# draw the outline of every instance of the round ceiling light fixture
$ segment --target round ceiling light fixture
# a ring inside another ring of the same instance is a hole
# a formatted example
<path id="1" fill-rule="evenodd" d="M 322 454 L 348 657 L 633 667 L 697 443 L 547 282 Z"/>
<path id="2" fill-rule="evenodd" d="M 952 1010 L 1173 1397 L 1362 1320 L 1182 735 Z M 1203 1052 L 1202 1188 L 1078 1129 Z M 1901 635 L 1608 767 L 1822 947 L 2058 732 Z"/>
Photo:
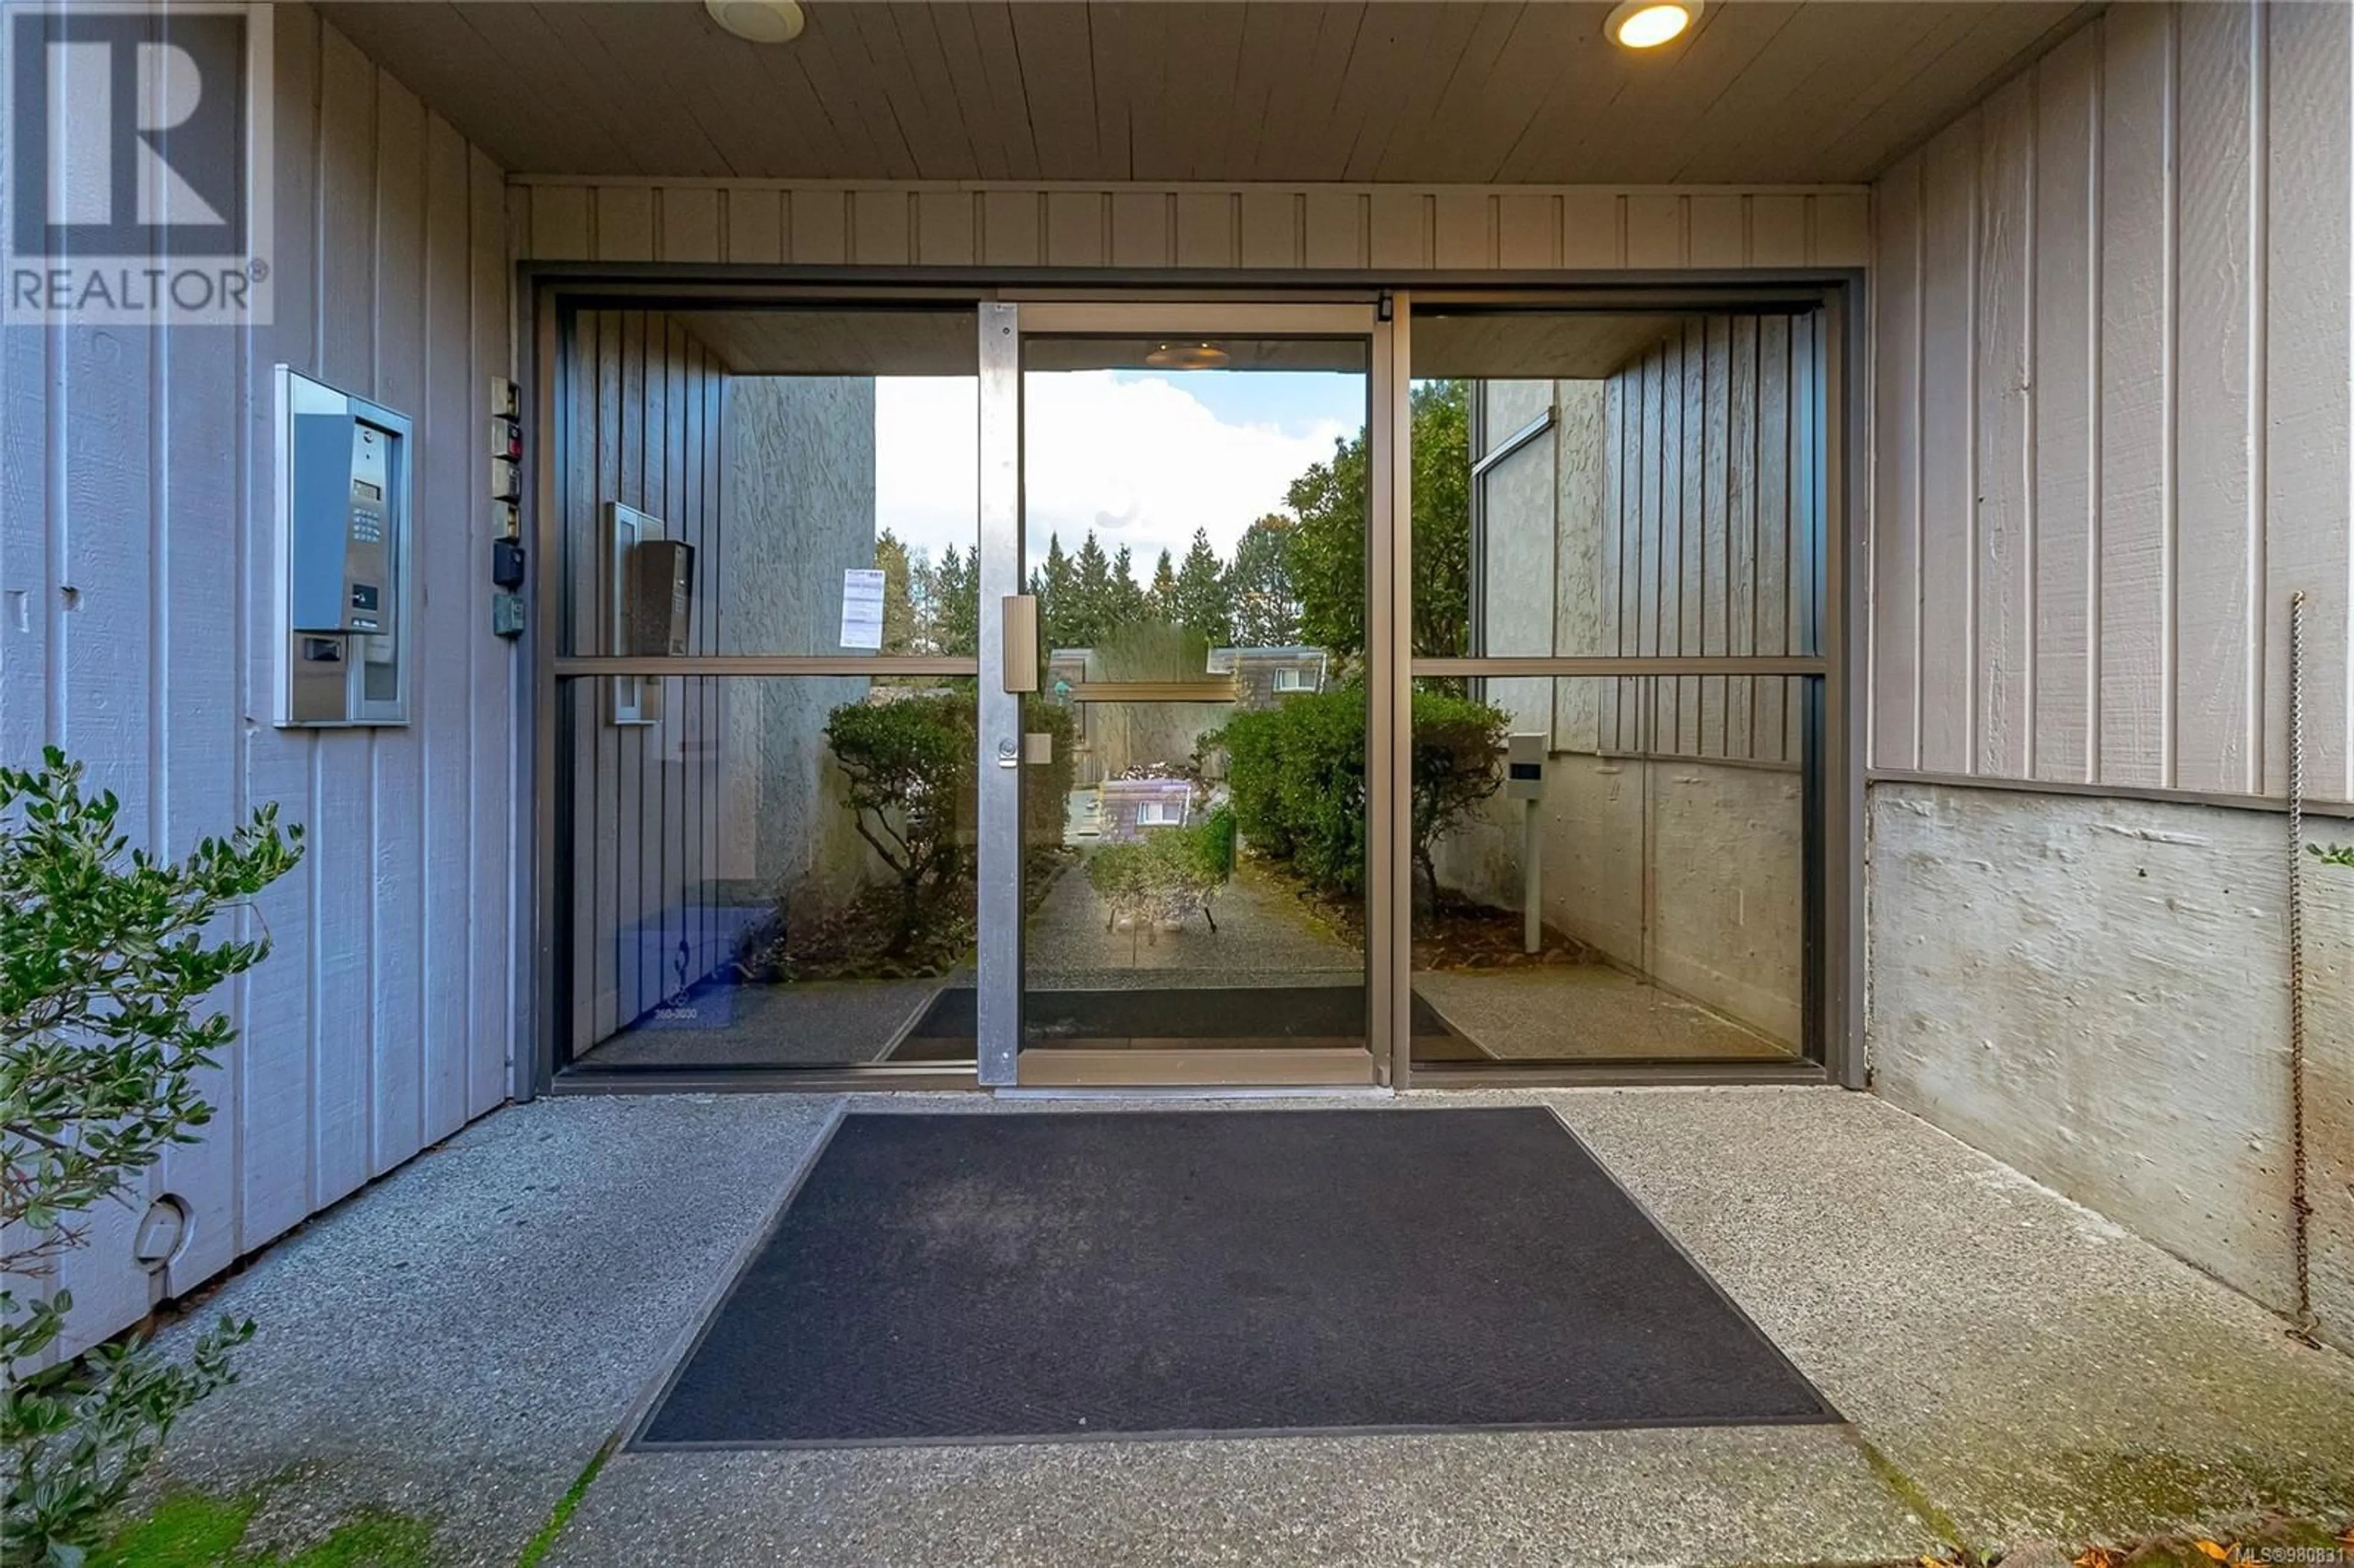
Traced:
<path id="1" fill-rule="evenodd" d="M 806 23 L 802 8 L 795 0 L 705 0 L 705 13 L 723 29 L 735 37 L 758 44 L 783 44 L 799 37 Z"/>
<path id="2" fill-rule="evenodd" d="M 1186 344 L 1161 343 L 1145 355 L 1143 363 L 1151 367 L 1184 370 L 1200 370 L 1225 367 L 1231 358 L 1225 351 L 1209 342 Z"/>
<path id="3" fill-rule="evenodd" d="M 1606 36 L 1622 47 L 1635 51 L 1661 46 L 1684 34 L 1702 13 L 1706 0 L 1623 0 L 1607 16 L 1605 26 Z"/>

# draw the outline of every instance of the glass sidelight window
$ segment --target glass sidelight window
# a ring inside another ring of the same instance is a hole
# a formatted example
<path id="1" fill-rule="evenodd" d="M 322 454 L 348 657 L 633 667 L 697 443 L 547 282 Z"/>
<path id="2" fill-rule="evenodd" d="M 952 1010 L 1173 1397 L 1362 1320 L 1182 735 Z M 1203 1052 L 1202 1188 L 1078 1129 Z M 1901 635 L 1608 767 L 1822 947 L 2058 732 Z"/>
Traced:
<path id="1" fill-rule="evenodd" d="M 571 321 L 564 365 L 563 560 L 567 582 L 558 664 L 560 988 L 558 1059 L 575 1069 L 663 1073 L 961 1062 L 969 1074 L 979 832 L 976 821 L 978 580 L 976 317 L 968 309 L 581 311 Z"/>
<path id="2" fill-rule="evenodd" d="M 1469 311 L 1416 313 L 1414 344 L 1414 1060 L 1437 1069 L 1532 1062 L 1797 1059 L 1810 1049 L 1813 762 L 1820 725 L 1820 337 L 1814 316 L 1780 312 L 1636 314 Z"/>

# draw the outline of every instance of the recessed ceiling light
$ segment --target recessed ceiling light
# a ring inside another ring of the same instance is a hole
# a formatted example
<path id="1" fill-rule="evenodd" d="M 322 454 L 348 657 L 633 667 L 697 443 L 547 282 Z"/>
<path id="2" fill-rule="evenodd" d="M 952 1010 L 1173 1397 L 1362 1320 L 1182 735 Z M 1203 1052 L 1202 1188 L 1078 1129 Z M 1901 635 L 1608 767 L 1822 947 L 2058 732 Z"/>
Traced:
<path id="1" fill-rule="evenodd" d="M 726 31 L 742 39 L 759 44 L 782 44 L 796 38 L 803 30 L 804 17 L 801 6 L 794 0 L 705 0 L 705 8 L 712 19 Z"/>
<path id="2" fill-rule="evenodd" d="M 1628 49 L 1647 49 L 1662 45 L 1683 34 L 1702 11 L 1705 0 L 1623 0 L 1606 19 L 1605 35 Z"/>
<path id="3" fill-rule="evenodd" d="M 1177 344 L 1162 343 L 1146 354 L 1143 360 L 1148 366 L 1188 370 L 1220 368 L 1227 365 L 1230 357 L 1225 351 L 1209 343 Z"/>

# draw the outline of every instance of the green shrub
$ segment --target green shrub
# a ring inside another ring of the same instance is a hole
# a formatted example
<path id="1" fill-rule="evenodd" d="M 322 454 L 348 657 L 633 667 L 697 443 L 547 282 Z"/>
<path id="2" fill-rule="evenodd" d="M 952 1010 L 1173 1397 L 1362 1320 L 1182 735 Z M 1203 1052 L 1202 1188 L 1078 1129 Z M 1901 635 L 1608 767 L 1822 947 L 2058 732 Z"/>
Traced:
<path id="1" fill-rule="evenodd" d="M 1290 697 L 1276 707 L 1238 714 L 1215 739 L 1226 750 L 1228 783 L 1237 827 L 1256 851 L 1288 864 L 1311 884 L 1336 894 L 1359 892 L 1363 861 L 1365 697 L 1363 688 L 1347 686 Z"/>
<path id="2" fill-rule="evenodd" d="M 1509 717 L 1500 709 L 1465 697 L 1430 691 L 1417 691 L 1413 698 L 1412 842 L 1414 858 L 1434 898 L 1438 891 L 1433 850 L 1437 842 L 1500 788 Z"/>
<path id="3" fill-rule="evenodd" d="M 903 957 L 942 899 L 960 887 L 969 874 L 967 854 L 973 834 L 977 734 L 974 694 L 969 689 L 845 705 L 830 713 L 824 735 L 849 783 L 844 802 L 854 815 L 858 831 L 896 876 L 902 892 L 898 925 L 886 955 Z M 1075 767 L 1071 715 L 1034 696 L 1023 705 L 1024 728 L 1050 736 L 1052 761 L 1026 769 L 1023 821 L 1027 843 L 1060 845 Z"/>
<path id="4" fill-rule="evenodd" d="M 1030 848 L 1059 847 L 1064 843 L 1069 796 L 1076 782 L 1075 719 L 1069 709 L 1034 694 L 1024 701 L 1023 726 L 1026 733 L 1048 735 L 1052 757 L 1048 763 L 1025 766 L 1023 788 L 1024 842 Z"/>
<path id="5" fill-rule="evenodd" d="M 206 1007 L 210 992 L 267 955 L 267 938 L 207 943 L 217 921 L 292 868 L 301 855 L 301 830 L 280 831 L 269 808 L 227 839 L 206 839 L 176 863 L 129 848 L 113 794 L 85 795 L 80 767 L 50 747 L 39 770 L 0 769 L 0 1561 L 69 1568 L 80 1563 L 182 1412 L 231 1379 L 227 1355 L 252 1329 L 226 1319 L 199 1338 L 186 1362 L 168 1362 L 134 1339 L 44 1366 L 71 1309 L 69 1294 L 25 1295 L 23 1282 L 52 1274 L 58 1255 L 87 1244 L 86 1214 L 101 1202 L 128 1200 L 135 1180 L 175 1145 L 192 1143 L 211 1115 L 196 1085 L 236 1036 L 227 1016 Z"/>
<path id="6" fill-rule="evenodd" d="M 906 952 L 922 926 L 928 904 L 960 880 L 966 814 L 972 798 L 977 737 L 971 695 L 948 693 L 839 706 L 830 713 L 825 736 L 848 781 L 846 799 L 861 835 L 897 876 L 902 895 L 897 929 L 887 950 L 892 957 Z"/>
<path id="7" fill-rule="evenodd" d="M 1147 932 L 1149 941 L 1158 923 L 1177 921 L 1198 910 L 1216 928 L 1209 911 L 1210 899 L 1231 874 L 1235 820 L 1224 808 L 1188 826 L 1151 829 L 1137 841 L 1102 845 L 1089 854 L 1086 869 L 1090 887 L 1108 904 L 1106 930 L 1113 929 L 1122 917 L 1131 917 Z"/>
<path id="8" fill-rule="evenodd" d="M 1228 782 L 1238 828 L 1256 851 L 1281 862 L 1320 891 L 1339 895 L 1361 895 L 1364 863 L 1366 696 L 1362 687 L 1347 686 L 1291 698 L 1272 708 L 1237 715 L 1214 739 L 1227 752 Z M 1433 846 L 1476 806 L 1499 789 L 1508 715 L 1489 705 L 1437 692 L 1415 693 L 1411 835 L 1415 862 L 1436 888 Z"/>

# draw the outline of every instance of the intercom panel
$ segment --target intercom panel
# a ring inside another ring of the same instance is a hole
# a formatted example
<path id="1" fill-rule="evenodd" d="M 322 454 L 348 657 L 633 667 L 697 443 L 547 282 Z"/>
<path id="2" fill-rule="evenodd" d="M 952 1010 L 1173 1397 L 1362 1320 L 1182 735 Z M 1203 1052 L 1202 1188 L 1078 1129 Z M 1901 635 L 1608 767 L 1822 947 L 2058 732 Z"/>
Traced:
<path id="1" fill-rule="evenodd" d="M 408 722 L 414 572 L 410 498 L 410 423 L 405 417 L 281 366 L 277 373 L 279 539 L 284 619 L 279 723 L 297 726 L 398 725 Z"/>

